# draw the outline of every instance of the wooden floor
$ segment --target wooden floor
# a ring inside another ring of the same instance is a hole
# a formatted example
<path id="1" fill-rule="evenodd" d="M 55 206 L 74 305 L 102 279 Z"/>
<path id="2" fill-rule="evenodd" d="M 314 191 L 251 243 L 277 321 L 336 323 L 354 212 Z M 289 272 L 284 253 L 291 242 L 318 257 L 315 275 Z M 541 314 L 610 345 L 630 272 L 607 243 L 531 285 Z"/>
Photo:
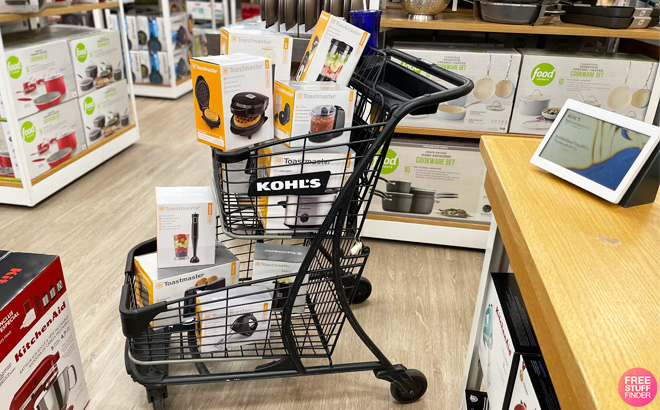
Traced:
<path id="1" fill-rule="evenodd" d="M 118 314 L 118 303 L 127 251 L 136 244 L 155 235 L 154 186 L 211 185 L 210 149 L 196 142 L 193 131 L 193 100 L 190 94 L 174 102 L 152 99 L 138 99 L 141 140 L 135 145 L 32 209 L 0 205 L 0 249 L 61 255 L 91 400 L 87 409 L 150 409 L 143 387 L 133 382 L 124 369 L 124 342 Z M 356 316 L 371 337 L 393 362 L 424 371 L 430 387 L 422 400 L 404 409 L 455 409 L 483 253 L 477 251 L 367 239 L 372 251 L 365 274 L 372 282 L 375 290 L 369 300 L 355 308 Z M 244 382 L 169 387 L 168 409 L 358 409 L 362 410 L 399 408 L 390 396 L 388 383 L 376 379 L 370 372 Z M 373 359 L 347 325 L 333 357 L 335 363 Z"/>

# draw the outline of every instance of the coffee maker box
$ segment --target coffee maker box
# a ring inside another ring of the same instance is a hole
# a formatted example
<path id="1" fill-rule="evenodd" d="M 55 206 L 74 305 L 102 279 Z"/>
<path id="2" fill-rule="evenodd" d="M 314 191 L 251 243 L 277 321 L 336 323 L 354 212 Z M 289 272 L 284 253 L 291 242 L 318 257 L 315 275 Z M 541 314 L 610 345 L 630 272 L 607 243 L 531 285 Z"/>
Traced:
<path id="1" fill-rule="evenodd" d="M 0 368 L 2 372 L 0 379 L 0 410 L 11 410 L 45 408 L 54 409 L 84 409 L 89 399 L 82 363 L 77 343 L 68 295 L 59 256 L 0 251 Z"/>
<path id="2" fill-rule="evenodd" d="M 98 142 L 102 139 L 107 138 L 127 127 L 131 124 L 131 113 L 126 80 L 122 80 L 99 89 L 79 98 L 78 102 L 85 130 L 85 134 L 88 146 Z"/>
<path id="3" fill-rule="evenodd" d="M 211 186 L 197 186 L 195 187 L 156 187 L 155 192 L 157 213 L 157 240 L 158 268 L 196 266 L 213 264 L 215 260 L 216 218 L 216 208 L 214 195 Z"/>
<path id="4" fill-rule="evenodd" d="M 545 362 L 541 356 L 531 355 L 522 355 L 518 357 L 518 362 L 515 367 L 516 371 L 513 383 L 511 397 L 505 410 L 560 410 L 560 406 Z"/>
<path id="5" fill-rule="evenodd" d="M 293 39 L 289 36 L 285 34 L 272 32 L 263 30 L 238 29 L 230 27 L 223 27 L 220 32 L 221 54 L 225 55 L 239 53 L 262 56 L 270 59 L 274 75 L 275 81 L 285 80 L 289 80 L 291 76 L 291 62 Z"/>

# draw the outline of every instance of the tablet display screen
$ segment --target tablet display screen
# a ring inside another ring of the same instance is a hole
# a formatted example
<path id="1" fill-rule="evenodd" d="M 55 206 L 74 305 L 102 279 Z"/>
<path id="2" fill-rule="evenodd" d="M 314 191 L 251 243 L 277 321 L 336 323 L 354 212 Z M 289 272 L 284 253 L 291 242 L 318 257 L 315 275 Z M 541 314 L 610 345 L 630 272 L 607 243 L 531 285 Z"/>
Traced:
<path id="1" fill-rule="evenodd" d="M 650 138 L 649 136 L 624 128 L 576 111 L 568 109 L 546 144 L 539 156 L 565 168 L 609 189 L 615 191 Z"/>

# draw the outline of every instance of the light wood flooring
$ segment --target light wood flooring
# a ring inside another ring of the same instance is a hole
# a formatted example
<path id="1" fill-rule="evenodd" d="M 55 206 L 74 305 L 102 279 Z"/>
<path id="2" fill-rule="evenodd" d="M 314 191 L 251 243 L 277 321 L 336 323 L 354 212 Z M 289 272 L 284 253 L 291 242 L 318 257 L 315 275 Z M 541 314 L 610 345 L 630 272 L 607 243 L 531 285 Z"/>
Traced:
<path id="1" fill-rule="evenodd" d="M 61 255 L 91 402 L 86 409 L 150 409 L 143 386 L 133 382 L 124 369 L 124 339 L 119 322 L 118 305 L 126 254 L 136 244 L 155 235 L 154 186 L 211 185 L 210 148 L 195 142 L 192 93 L 174 101 L 138 99 L 141 141 L 32 209 L 0 205 L 0 249 Z M 365 273 L 375 288 L 368 302 L 355 307 L 356 316 L 371 337 L 393 362 L 423 371 L 429 380 L 429 390 L 420 402 L 406 406 L 406 410 L 456 408 L 462 369 L 483 255 L 480 251 L 412 244 L 387 240 L 365 239 L 372 251 Z M 168 409 L 285 409 L 289 410 L 326 409 L 401 409 L 390 396 L 388 383 L 378 380 L 369 372 L 336 375 L 169 387 Z M 373 359 L 347 324 L 333 356 L 335 363 Z"/>

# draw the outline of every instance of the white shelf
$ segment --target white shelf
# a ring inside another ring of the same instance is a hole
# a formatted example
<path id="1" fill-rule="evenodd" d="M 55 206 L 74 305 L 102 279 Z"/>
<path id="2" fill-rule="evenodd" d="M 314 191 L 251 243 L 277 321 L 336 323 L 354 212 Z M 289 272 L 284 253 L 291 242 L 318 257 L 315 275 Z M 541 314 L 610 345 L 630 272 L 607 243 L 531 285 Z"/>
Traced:
<path id="1" fill-rule="evenodd" d="M 176 99 L 192 91 L 192 81 L 190 78 L 173 85 L 161 85 L 139 84 L 134 84 L 133 88 L 136 96 L 161 98 L 172 99 Z"/>

